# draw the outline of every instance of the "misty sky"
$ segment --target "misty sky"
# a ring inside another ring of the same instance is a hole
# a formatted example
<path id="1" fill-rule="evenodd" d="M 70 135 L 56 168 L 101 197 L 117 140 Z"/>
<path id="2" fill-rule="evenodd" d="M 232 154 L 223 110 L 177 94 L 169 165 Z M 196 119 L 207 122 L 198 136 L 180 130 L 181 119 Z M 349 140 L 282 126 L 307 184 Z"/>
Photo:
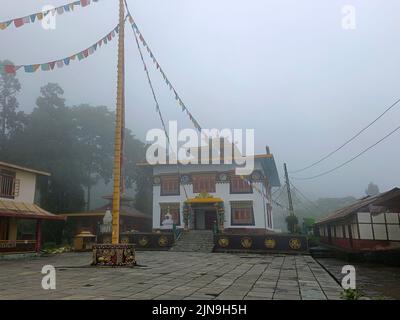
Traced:
<path id="1" fill-rule="evenodd" d="M 331 0 L 327 1 L 315 0 L 217 0 L 128 0 L 133 15 L 151 48 L 188 107 L 197 118 L 202 126 L 208 128 L 254 128 L 256 136 L 256 152 L 262 153 L 268 144 L 275 158 L 283 182 L 282 165 L 286 161 L 290 170 L 299 169 L 317 160 L 334 149 L 372 120 L 396 100 L 400 98 L 400 41 L 400 2 L 396 0 Z M 16 64 L 29 64 L 53 61 L 83 50 L 108 33 L 118 23 L 117 0 L 101 0 L 96 4 L 58 17 L 56 31 L 45 31 L 39 22 L 16 29 L 12 26 L 0 32 L 0 59 L 10 59 Z M 33 108 L 41 86 L 49 82 L 57 82 L 64 88 L 68 106 L 85 103 L 115 107 L 117 42 L 113 41 L 90 57 L 60 70 L 30 74 L 19 71 L 17 75 L 23 87 L 18 99 L 24 111 L 30 112 Z M 360 158 L 338 171 L 317 179 L 292 182 L 312 198 L 353 195 L 362 196 L 367 185 L 371 180 L 380 186 L 381 191 L 400 185 L 399 147 L 400 131 Z M 126 26 L 126 108 L 127 126 L 143 140 L 148 129 L 160 126 L 130 25 Z M 354 142 L 324 163 L 296 175 L 300 177 L 311 176 L 332 168 L 355 155 L 397 127 L 400 121 L 399 105 Z M 50 4 L 57 6 L 72 2 L 67 0 L 0 0 L 0 22 L 40 11 L 43 5 Z M 178 120 L 182 128 L 191 127 L 190 123 L 177 106 L 173 96 L 147 58 L 162 110 L 168 120 Z M 349 4 L 356 7 L 356 30 L 343 30 L 341 7 Z"/>

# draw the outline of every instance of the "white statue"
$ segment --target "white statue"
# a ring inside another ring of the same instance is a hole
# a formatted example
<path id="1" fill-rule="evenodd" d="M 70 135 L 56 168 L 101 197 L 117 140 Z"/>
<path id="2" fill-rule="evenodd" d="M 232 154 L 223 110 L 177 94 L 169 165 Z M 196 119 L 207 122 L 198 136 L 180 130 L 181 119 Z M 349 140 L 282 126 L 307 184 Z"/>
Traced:
<path id="1" fill-rule="evenodd" d="M 172 215 L 168 212 L 165 216 L 164 220 L 162 222 L 162 228 L 165 229 L 172 229 L 173 227 L 174 222 L 172 218 Z"/>
<path id="2" fill-rule="evenodd" d="M 108 225 L 112 224 L 112 215 L 110 210 L 106 210 L 106 212 L 103 218 L 103 223 L 104 225 Z"/>

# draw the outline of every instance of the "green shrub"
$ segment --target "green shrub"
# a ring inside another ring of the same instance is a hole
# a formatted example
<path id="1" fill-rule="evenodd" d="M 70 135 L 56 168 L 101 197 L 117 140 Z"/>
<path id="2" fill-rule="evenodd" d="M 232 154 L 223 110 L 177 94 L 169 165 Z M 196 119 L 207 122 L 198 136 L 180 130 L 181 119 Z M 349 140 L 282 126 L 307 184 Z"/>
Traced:
<path id="1" fill-rule="evenodd" d="M 359 290 L 357 289 L 345 289 L 341 294 L 341 298 L 347 300 L 358 300 L 363 296 Z"/>

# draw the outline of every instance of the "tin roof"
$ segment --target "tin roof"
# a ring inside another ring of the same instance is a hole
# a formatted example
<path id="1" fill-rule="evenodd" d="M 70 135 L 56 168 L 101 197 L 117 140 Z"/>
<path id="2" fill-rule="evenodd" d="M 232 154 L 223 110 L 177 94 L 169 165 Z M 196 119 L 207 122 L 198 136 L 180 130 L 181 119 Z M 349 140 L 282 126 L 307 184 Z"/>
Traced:
<path id="1" fill-rule="evenodd" d="M 102 217 L 105 215 L 106 211 L 110 209 L 110 204 L 108 204 L 90 211 L 84 212 L 71 213 L 63 214 L 63 216 L 68 217 Z M 120 216 L 148 219 L 152 219 L 153 218 L 149 215 L 144 213 L 131 206 L 121 203 L 120 212 Z"/>
<path id="2" fill-rule="evenodd" d="M 348 206 L 341 209 L 335 211 L 329 214 L 325 217 L 317 221 L 316 224 L 321 224 L 326 223 L 331 221 L 340 220 L 345 218 L 353 214 L 358 212 L 362 209 L 371 205 L 382 205 L 397 209 L 400 209 L 400 188 L 396 187 L 386 192 L 381 193 L 374 196 L 370 196 L 363 198 Z"/>
<path id="3" fill-rule="evenodd" d="M 9 163 L 1 161 L 0 162 L 0 167 L 3 167 L 15 169 L 22 171 L 33 173 L 46 176 L 51 176 L 51 174 L 47 172 L 37 170 L 30 168 L 25 167 Z"/>
<path id="4" fill-rule="evenodd" d="M 65 220 L 65 217 L 53 214 L 45 210 L 34 204 L 27 203 L 21 202 L 17 202 L 9 200 L 4 200 L 0 199 L 0 217 L 14 217 L 24 219 L 32 219 L 55 220 Z"/>

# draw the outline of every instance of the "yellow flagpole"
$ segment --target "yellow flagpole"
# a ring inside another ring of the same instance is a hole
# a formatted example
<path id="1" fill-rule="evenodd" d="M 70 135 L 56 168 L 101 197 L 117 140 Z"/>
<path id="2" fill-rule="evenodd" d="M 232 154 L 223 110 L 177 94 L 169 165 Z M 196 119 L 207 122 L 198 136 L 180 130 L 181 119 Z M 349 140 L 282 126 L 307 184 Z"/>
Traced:
<path id="1" fill-rule="evenodd" d="M 112 229 L 112 244 L 119 244 L 120 207 L 120 206 L 122 175 L 122 167 L 121 169 L 122 156 L 124 121 L 124 106 L 125 102 L 124 91 L 124 69 L 125 65 L 124 56 L 124 31 L 125 19 L 124 0 L 119 0 L 119 31 L 118 54 L 118 73 L 117 92 L 116 115 L 115 140 L 114 166 L 113 171 L 114 180 L 113 195 Z"/>

